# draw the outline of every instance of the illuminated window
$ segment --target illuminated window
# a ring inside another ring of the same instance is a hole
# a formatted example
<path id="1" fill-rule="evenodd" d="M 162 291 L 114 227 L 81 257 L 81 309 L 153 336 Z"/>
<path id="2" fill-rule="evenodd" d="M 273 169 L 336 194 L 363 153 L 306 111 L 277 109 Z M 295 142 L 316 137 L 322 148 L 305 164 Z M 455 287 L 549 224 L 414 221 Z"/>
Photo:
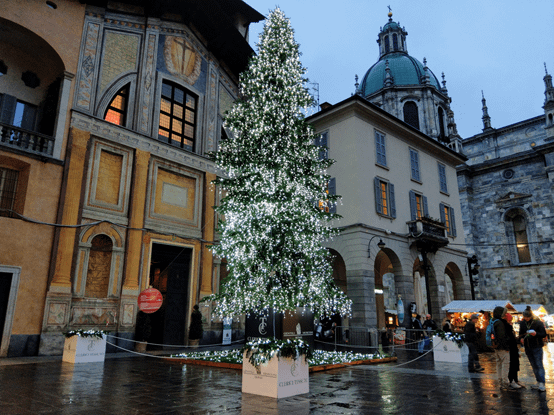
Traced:
<path id="1" fill-rule="evenodd" d="M 396 213 L 394 191 L 394 186 L 392 183 L 388 182 L 376 177 L 374 180 L 375 200 L 376 210 L 378 214 L 392 218 L 396 218 Z"/>
<path id="2" fill-rule="evenodd" d="M 17 187 L 19 172 L 15 170 L 0 167 L 0 216 L 7 217 L 15 217 L 14 213 L 13 213 L 15 205 Z"/>
<path id="3" fill-rule="evenodd" d="M 328 199 L 324 200 L 320 200 L 318 204 L 319 209 L 329 213 L 336 213 L 336 205 L 335 203 L 331 203 Z M 329 195 L 335 195 L 336 193 L 336 180 L 335 178 L 331 178 L 327 183 L 326 193 Z"/>
<path id="4" fill-rule="evenodd" d="M 128 100 L 129 92 L 129 87 L 128 85 L 118 91 L 110 103 L 106 111 L 104 118 L 107 121 L 119 125 L 124 126 L 126 121 L 127 104 Z"/>
<path id="5" fill-rule="evenodd" d="M 424 196 L 413 191 L 410 191 L 409 194 L 410 200 L 410 204 L 411 220 L 416 220 L 426 216 L 429 216 L 428 211 L 427 197 Z"/>
<path id="6" fill-rule="evenodd" d="M 445 226 L 447 228 L 447 232 L 449 236 L 456 237 L 457 233 L 456 234 L 455 218 L 454 209 L 451 207 L 441 203 L 439 206 L 440 207 L 441 221 Z"/>
<path id="7" fill-rule="evenodd" d="M 192 151 L 194 152 L 196 121 L 197 97 L 174 84 L 164 82 L 162 85 L 162 94 L 161 99 L 158 138 L 159 139 L 172 145 Z"/>

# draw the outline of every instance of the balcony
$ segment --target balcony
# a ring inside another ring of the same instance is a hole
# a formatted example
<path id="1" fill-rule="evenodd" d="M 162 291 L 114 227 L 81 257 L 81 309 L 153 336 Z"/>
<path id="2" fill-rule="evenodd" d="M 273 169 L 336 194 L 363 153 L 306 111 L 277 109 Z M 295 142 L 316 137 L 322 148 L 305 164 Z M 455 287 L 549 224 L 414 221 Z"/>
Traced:
<path id="1" fill-rule="evenodd" d="M 426 217 L 421 218 L 413 221 L 407 222 L 409 231 L 411 233 L 411 237 L 414 238 L 419 248 L 423 248 L 428 252 L 435 252 L 440 248 L 448 245 L 449 241 L 446 232 L 446 226 L 442 222 Z"/>
<path id="2" fill-rule="evenodd" d="M 53 155 L 55 139 L 53 137 L 27 130 L 11 125 L 0 123 L 0 144 L 4 146 L 8 146 L 12 148 L 22 150 L 26 152 L 44 156 L 52 157 Z"/>

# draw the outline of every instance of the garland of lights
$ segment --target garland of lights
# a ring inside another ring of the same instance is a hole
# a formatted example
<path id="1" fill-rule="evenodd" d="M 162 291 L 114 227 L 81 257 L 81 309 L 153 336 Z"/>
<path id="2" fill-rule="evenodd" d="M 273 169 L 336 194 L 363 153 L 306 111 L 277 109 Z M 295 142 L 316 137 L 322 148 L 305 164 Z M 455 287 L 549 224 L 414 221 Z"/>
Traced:
<path id="1" fill-rule="evenodd" d="M 303 355 L 307 363 L 312 356 L 312 352 L 309 344 L 300 339 L 293 339 L 281 340 L 273 338 L 260 338 L 247 342 L 241 351 L 246 354 L 251 364 L 257 368 L 261 365 L 265 364 L 271 360 L 273 356 L 296 359 Z"/>
<path id="2" fill-rule="evenodd" d="M 334 283 L 329 254 L 322 244 L 338 233 L 328 223 L 339 216 L 318 207 L 318 200 L 325 206 L 335 205 L 337 197 L 326 192 L 329 176 L 324 172 L 334 162 L 318 158 L 320 148 L 314 144 L 315 136 L 312 127 L 306 123 L 303 111 L 314 102 L 305 87 L 304 69 L 299 59 L 300 53 L 289 21 L 278 8 L 269 14 L 258 44 L 258 54 L 252 57 L 248 69 L 240 75 L 240 98 L 225 118 L 225 125 L 231 136 L 221 141 L 218 151 L 211 156 L 223 175 L 214 181 L 223 199 L 215 210 L 224 218 L 218 226 L 222 241 L 211 248 L 215 254 L 227 261 L 228 276 L 222 283 L 221 291 L 202 300 L 215 302 L 214 315 L 222 317 L 256 311 L 261 312 L 271 308 L 276 312 L 294 310 L 298 307 L 309 307 L 316 315 L 340 313 L 345 316 L 350 314 L 352 303 Z"/>
<path id="3" fill-rule="evenodd" d="M 463 334 L 454 333 L 446 332 L 441 330 L 433 331 L 433 335 L 440 337 L 442 340 L 446 340 L 455 342 L 459 348 L 462 348 L 464 344 L 465 335 Z"/>
<path id="4" fill-rule="evenodd" d="M 63 333 L 66 338 L 69 338 L 75 336 L 75 335 L 81 337 L 85 338 L 89 338 L 94 337 L 100 339 L 104 336 L 102 335 L 108 335 L 109 333 L 108 331 L 100 330 L 87 330 L 80 329 L 76 330 L 71 330 L 64 332 Z"/>

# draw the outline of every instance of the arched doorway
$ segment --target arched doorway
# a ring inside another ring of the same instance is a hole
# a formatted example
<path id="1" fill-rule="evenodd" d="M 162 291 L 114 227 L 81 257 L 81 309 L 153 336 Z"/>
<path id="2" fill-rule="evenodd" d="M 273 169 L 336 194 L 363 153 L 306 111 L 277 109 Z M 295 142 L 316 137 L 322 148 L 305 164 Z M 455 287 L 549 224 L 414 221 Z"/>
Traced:
<path id="1" fill-rule="evenodd" d="M 335 250 L 329 249 L 331 256 L 331 263 L 333 271 L 333 279 L 336 285 L 347 295 L 347 288 L 346 267 L 345 262 L 341 255 Z"/>

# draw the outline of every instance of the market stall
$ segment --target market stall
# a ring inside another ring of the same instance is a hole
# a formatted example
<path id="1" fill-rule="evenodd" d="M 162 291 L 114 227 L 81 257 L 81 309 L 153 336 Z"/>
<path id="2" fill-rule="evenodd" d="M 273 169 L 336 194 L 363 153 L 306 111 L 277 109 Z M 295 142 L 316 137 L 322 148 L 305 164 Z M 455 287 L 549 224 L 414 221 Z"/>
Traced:
<path id="1" fill-rule="evenodd" d="M 509 300 L 455 300 L 442 307 L 442 310 L 446 311 L 447 316 L 450 320 L 452 325 L 452 329 L 454 333 L 462 333 L 466 323 L 468 322 L 472 314 L 479 314 L 479 319 L 476 325 L 478 340 L 478 351 L 488 350 L 485 344 L 485 331 L 493 311 L 496 306 L 506 307 L 511 314 L 516 314 L 517 311 Z"/>

